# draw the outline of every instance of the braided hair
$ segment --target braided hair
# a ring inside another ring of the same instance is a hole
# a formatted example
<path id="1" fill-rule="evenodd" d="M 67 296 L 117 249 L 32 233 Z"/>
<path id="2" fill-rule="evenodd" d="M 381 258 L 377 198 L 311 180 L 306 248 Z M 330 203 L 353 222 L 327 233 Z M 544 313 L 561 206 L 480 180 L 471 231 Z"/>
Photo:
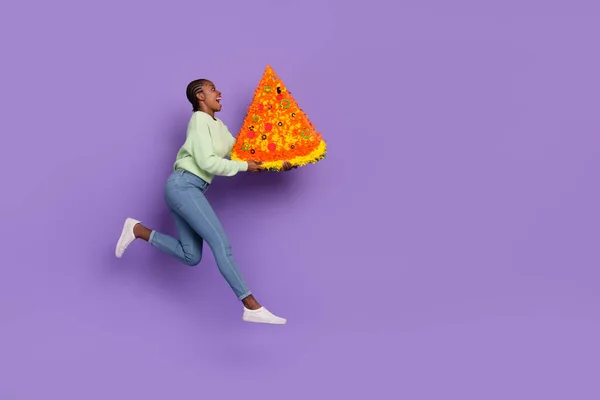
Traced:
<path id="1" fill-rule="evenodd" d="M 186 96 L 188 100 L 192 105 L 194 112 L 199 111 L 199 106 L 200 108 L 198 97 L 197 99 L 197 94 L 202 92 L 202 88 L 208 81 L 205 79 L 198 79 L 189 83 L 186 90 Z"/>

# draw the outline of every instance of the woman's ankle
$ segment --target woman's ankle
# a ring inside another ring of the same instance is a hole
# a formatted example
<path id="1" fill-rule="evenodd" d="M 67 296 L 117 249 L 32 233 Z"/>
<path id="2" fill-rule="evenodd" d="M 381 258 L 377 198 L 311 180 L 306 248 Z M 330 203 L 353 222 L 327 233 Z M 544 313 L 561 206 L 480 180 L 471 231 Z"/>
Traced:
<path id="1" fill-rule="evenodd" d="M 241 300 L 244 306 L 244 307 L 250 310 L 256 310 L 260 308 L 261 308 L 261 306 L 258 302 L 253 296 L 254 295 L 250 295 Z"/>
<path id="2" fill-rule="evenodd" d="M 149 241 L 152 231 L 139 223 L 138 223 L 133 227 L 133 232 L 134 236 L 138 239 L 143 239 L 141 240 Z"/>

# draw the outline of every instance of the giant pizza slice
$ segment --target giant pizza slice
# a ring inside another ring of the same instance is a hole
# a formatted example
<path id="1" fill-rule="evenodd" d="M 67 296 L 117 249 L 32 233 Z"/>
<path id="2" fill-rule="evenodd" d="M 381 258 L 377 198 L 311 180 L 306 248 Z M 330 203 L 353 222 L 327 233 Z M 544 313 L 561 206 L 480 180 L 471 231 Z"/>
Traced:
<path id="1" fill-rule="evenodd" d="M 298 167 L 317 162 L 324 158 L 326 153 L 326 144 L 306 115 L 300 108 L 284 84 L 271 67 L 267 66 L 263 75 L 255 91 L 254 96 L 232 150 L 231 160 L 247 161 L 251 160 L 263 162 L 263 168 L 277 171 L 282 169 L 283 163 L 287 161 L 293 166 Z"/>

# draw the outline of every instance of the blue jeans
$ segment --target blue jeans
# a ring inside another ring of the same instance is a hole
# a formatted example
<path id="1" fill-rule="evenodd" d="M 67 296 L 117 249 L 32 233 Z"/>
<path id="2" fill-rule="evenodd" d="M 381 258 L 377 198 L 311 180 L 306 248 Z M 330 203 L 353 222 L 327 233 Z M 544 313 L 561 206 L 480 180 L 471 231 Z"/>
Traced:
<path id="1" fill-rule="evenodd" d="M 209 184 L 197 176 L 186 171 L 176 170 L 168 178 L 165 187 L 165 200 L 176 224 L 179 240 L 173 237 L 153 230 L 149 239 L 149 243 L 164 252 L 180 260 L 187 265 L 192 266 L 198 265 L 202 259 L 203 241 L 207 242 L 213 253 L 219 270 L 240 301 L 251 294 L 232 256 L 231 245 L 218 218 L 204 194 L 208 188 Z"/>

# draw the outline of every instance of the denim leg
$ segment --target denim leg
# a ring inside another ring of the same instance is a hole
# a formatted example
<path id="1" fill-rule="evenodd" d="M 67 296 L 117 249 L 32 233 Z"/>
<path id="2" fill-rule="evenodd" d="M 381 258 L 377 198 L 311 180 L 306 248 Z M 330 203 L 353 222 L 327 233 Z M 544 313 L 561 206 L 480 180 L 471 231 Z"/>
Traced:
<path id="1" fill-rule="evenodd" d="M 201 189 L 191 184 L 180 183 L 169 187 L 167 198 L 170 206 L 209 246 L 214 254 L 217 265 L 221 273 L 239 300 L 241 300 L 251 294 L 233 257 L 230 243 L 218 218 Z"/>
<path id="2" fill-rule="evenodd" d="M 199 264 L 202 258 L 203 240 L 182 217 L 171 208 L 169 208 L 172 216 L 175 221 L 178 234 L 179 240 L 173 237 L 160 232 L 154 231 L 151 232 L 149 243 L 164 252 L 178 259 L 188 266 L 195 266 Z"/>

